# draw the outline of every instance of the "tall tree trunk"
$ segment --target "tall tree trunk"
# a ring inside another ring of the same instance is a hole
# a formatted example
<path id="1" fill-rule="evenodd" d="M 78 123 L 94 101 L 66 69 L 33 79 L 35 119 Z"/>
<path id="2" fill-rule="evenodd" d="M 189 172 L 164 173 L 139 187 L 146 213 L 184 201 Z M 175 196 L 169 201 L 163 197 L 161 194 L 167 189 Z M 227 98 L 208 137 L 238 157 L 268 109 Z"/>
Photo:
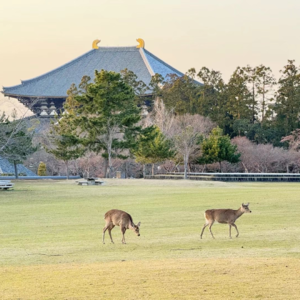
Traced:
<path id="1" fill-rule="evenodd" d="M 152 167 L 152 176 L 154 176 L 154 170 L 155 164 L 153 162 Z"/>
<path id="2" fill-rule="evenodd" d="M 247 173 L 248 173 L 248 170 L 245 164 L 242 162 L 242 164 L 244 168 L 244 172 Z"/>
<path id="3" fill-rule="evenodd" d="M 252 112 L 252 122 L 254 125 L 255 117 L 255 92 L 254 81 L 253 83 L 253 97 Z"/>
<path id="4" fill-rule="evenodd" d="M 145 178 L 146 174 L 146 166 L 147 165 L 143 164 L 143 178 Z"/>
<path id="5" fill-rule="evenodd" d="M 125 164 L 125 178 L 128 178 L 128 164 L 126 159 Z"/>
<path id="6" fill-rule="evenodd" d="M 15 178 L 18 179 L 19 177 L 18 176 L 17 163 L 14 159 L 13 164 L 14 164 Z"/>
<path id="7" fill-rule="evenodd" d="M 222 168 L 221 161 L 219 161 L 220 171 L 221 174 L 222 172 Z"/>
<path id="8" fill-rule="evenodd" d="M 67 161 L 65 161 L 67 174 L 67 180 L 69 180 L 69 162 Z"/>
<path id="9" fill-rule="evenodd" d="M 103 159 L 105 160 L 104 171 L 104 177 L 107 178 L 109 177 L 107 177 L 108 173 L 107 175 L 108 169 L 108 159 L 107 158 Z"/>
<path id="10" fill-rule="evenodd" d="M 264 80 L 263 87 L 263 92 L 262 96 L 263 94 L 262 107 L 262 123 L 264 122 L 265 114 L 265 77 L 262 79 Z"/>
<path id="11" fill-rule="evenodd" d="M 109 149 L 108 154 L 108 178 L 112 178 L 112 163 L 111 156 L 111 152 Z"/>
<path id="12" fill-rule="evenodd" d="M 184 155 L 184 179 L 187 179 L 187 173 L 188 163 L 188 159 L 187 155 Z"/>

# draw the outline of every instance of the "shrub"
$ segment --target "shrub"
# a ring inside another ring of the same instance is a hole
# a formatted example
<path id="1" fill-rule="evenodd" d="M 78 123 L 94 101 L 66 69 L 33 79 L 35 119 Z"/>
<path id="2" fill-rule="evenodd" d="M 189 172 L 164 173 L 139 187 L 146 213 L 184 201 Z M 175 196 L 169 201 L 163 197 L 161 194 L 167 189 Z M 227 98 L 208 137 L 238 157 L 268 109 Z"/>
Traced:
<path id="1" fill-rule="evenodd" d="M 38 169 L 38 176 L 46 176 L 46 164 L 44 162 L 40 162 Z"/>

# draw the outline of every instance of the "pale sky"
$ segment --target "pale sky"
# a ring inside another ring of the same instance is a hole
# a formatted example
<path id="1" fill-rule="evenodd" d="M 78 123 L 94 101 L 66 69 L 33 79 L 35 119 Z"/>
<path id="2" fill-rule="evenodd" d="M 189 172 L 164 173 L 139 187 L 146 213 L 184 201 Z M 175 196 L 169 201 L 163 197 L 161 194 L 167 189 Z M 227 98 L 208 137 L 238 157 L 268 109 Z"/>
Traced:
<path id="1" fill-rule="evenodd" d="M 289 59 L 295 59 L 299 65 L 300 45 L 299 31 L 300 25 L 300 0 L 144 0 L 4 0 L 0 0 L 0 88 L 20 84 L 20 80 L 27 80 L 54 69 L 91 50 L 93 40 L 101 39 L 99 46 L 130 46 L 137 45 L 136 38 L 145 39 L 145 48 L 174 67 L 185 73 L 191 66 L 198 70 L 204 66 L 221 71 L 226 81 L 237 66 L 256 65 L 263 64 L 270 67 L 278 79 L 280 71 Z M 14 107 L 19 108 L 16 101 L 9 100 L 0 94 L 0 110 L 10 110 Z"/>

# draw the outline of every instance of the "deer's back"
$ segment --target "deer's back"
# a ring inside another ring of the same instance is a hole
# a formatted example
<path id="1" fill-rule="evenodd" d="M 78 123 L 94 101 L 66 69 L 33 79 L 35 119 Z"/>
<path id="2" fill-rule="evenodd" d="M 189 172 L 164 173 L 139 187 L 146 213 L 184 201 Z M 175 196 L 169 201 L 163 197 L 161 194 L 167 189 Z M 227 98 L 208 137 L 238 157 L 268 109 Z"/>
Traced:
<path id="1" fill-rule="evenodd" d="M 115 209 L 114 209 L 112 210 L 111 210 L 106 213 L 104 219 L 105 217 L 106 222 L 110 222 L 114 224 L 115 225 L 120 226 L 120 224 L 127 225 L 132 224 L 132 218 L 129 214 L 124 211 Z"/>
<path id="2" fill-rule="evenodd" d="M 206 219 L 211 221 L 215 221 L 219 223 L 223 223 L 234 222 L 235 220 L 235 211 L 231 209 L 213 209 L 205 211 L 205 217 Z"/>

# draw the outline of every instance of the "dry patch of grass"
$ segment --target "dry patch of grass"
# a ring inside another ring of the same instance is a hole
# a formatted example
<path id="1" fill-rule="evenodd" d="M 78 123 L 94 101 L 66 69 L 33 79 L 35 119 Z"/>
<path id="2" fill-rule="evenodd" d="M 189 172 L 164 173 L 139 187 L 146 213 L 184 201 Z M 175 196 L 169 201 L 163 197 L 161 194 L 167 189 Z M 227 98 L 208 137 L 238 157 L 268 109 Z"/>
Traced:
<path id="1" fill-rule="evenodd" d="M 291 258 L 278 258 L 274 259 L 260 258 L 240 259 L 197 259 L 125 261 L 89 264 L 71 264 L 13 267 L 0 267 L 0 299 L 28 299 L 32 300 L 51 299 L 160 299 L 299 299 L 300 291 L 299 278 L 300 260 Z"/>

